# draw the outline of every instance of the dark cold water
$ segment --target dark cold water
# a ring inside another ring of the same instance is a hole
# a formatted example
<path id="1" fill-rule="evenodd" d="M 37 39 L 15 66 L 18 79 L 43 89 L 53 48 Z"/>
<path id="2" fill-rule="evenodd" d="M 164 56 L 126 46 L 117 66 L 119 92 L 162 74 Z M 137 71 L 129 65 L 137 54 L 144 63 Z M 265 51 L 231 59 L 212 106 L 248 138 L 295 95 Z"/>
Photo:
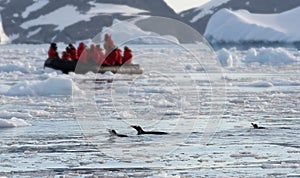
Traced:
<path id="1" fill-rule="evenodd" d="M 79 75 L 74 74 L 66 75 L 50 70 L 41 69 L 48 45 L 10 45 L 1 47 L 0 74 L 1 97 L 0 124 L 4 128 L 0 128 L 0 176 L 9 177 L 138 177 L 257 177 L 300 177 L 300 139 L 299 135 L 300 123 L 300 72 L 299 63 L 279 65 L 252 63 L 237 63 L 232 67 L 219 68 L 204 62 L 189 65 L 183 64 L 177 65 L 174 61 L 170 61 L 165 65 L 155 66 L 155 62 L 150 64 L 146 54 L 151 53 L 151 58 L 162 54 L 188 60 L 189 54 L 174 53 L 172 47 L 163 46 L 134 49 L 141 50 L 139 63 L 145 68 L 145 74 L 136 76 L 104 74 L 100 75 L 93 74 Z M 146 130 L 168 131 L 169 135 L 136 135 L 136 131 L 129 126 L 133 124 L 141 125 Z M 110 135 L 107 129 L 116 129 L 118 133 L 125 134 L 129 137 L 117 137 Z M 211 53 L 203 49 L 199 55 L 208 60 Z M 267 128 L 265 129 L 252 129 L 251 121 Z M 245 54 L 237 49 L 233 55 L 240 57 Z M 294 49 L 287 49 L 296 56 L 300 53 Z M 20 119 L 13 121 L 17 124 L 7 123 L 14 117 Z M 75 88 L 69 88 L 69 84 Z"/>

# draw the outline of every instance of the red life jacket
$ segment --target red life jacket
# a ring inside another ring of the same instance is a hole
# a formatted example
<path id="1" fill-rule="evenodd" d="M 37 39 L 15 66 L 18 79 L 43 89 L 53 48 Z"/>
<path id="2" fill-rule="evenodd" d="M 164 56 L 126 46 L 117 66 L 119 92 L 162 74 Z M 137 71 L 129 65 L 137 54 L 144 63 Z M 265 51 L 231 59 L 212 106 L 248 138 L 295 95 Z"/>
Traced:
<path id="1" fill-rule="evenodd" d="M 74 60 L 78 60 L 77 50 L 74 48 L 72 48 L 70 54 L 71 59 Z"/>
<path id="2" fill-rule="evenodd" d="M 61 59 L 62 58 L 63 59 L 70 60 L 71 58 L 70 54 L 66 52 L 63 52 Z"/>
<path id="3" fill-rule="evenodd" d="M 87 58 L 88 62 L 91 62 L 98 63 L 98 54 L 94 45 L 91 45 L 91 48 L 87 50 Z"/>
<path id="4" fill-rule="evenodd" d="M 105 55 L 106 56 L 104 61 L 103 64 L 108 65 L 114 65 L 115 64 L 114 55 L 113 53 L 115 52 L 113 51 Z"/>
<path id="5" fill-rule="evenodd" d="M 79 60 L 81 61 L 79 62 L 86 63 L 98 63 L 98 54 L 96 50 L 94 44 L 93 46 L 92 44 L 90 49 L 85 49 L 82 53 Z"/>
<path id="6" fill-rule="evenodd" d="M 123 64 L 122 61 L 123 61 L 122 56 L 122 51 L 120 49 L 116 49 L 115 52 L 115 58 L 116 64 L 122 65 Z"/>
<path id="7" fill-rule="evenodd" d="M 50 47 L 48 51 L 48 58 L 59 59 L 59 56 L 56 50 L 57 49 L 55 49 L 51 47 Z"/>
<path id="8" fill-rule="evenodd" d="M 122 60 L 123 64 L 125 63 L 130 64 L 132 64 L 132 51 L 129 49 L 125 49 L 124 51 L 123 58 L 123 62 Z"/>
<path id="9" fill-rule="evenodd" d="M 85 46 L 83 42 L 81 42 L 78 47 L 77 49 L 77 53 L 78 57 L 80 57 L 85 48 Z"/>
<path id="10" fill-rule="evenodd" d="M 114 50 L 110 53 L 106 55 L 107 57 L 106 56 L 104 63 L 102 64 L 110 65 L 114 65 L 118 64 L 121 65 L 122 63 L 122 54 L 121 56 L 122 51 L 120 49 L 116 49 Z"/>

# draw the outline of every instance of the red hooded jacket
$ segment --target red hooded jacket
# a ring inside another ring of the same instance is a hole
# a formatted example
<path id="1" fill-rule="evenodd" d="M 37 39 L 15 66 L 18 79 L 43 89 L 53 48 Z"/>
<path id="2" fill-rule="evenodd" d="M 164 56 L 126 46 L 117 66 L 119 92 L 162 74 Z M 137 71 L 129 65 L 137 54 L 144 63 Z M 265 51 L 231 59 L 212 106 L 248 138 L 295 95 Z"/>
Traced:
<path id="1" fill-rule="evenodd" d="M 48 51 L 48 58 L 59 59 L 59 56 L 55 48 L 51 47 L 50 47 Z"/>
<path id="2" fill-rule="evenodd" d="M 125 63 L 128 64 L 132 64 L 132 51 L 127 47 L 128 48 L 124 48 L 123 61 L 122 60 L 123 64 Z"/>
<path id="3" fill-rule="evenodd" d="M 97 50 L 96 52 L 95 45 L 93 44 L 91 44 L 90 48 L 84 50 L 81 55 L 79 60 L 84 63 L 97 63 L 98 57 Z"/>
<path id="4" fill-rule="evenodd" d="M 72 60 L 78 60 L 77 50 L 75 48 L 71 48 L 70 56 Z"/>
<path id="5" fill-rule="evenodd" d="M 71 58 L 70 54 L 64 51 L 62 54 L 62 58 L 61 56 L 62 59 L 71 60 Z"/>
<path id="6" fill-rule="evenodd" d="M 78 59 L 80 57 L 85 48 L 85 46 L 83 42 L 80 42 L 79 46 L 78 46 L 77 51 Z"/>
<path id="7" fill-rule="evenodd" d="M 110 65 L 121 65 L 122 63 L 122 52 L 120 49 L 116 49 L 114 50 L 110 53 L 105 55 L 108 56 L 105 59 L 105 60 L 103 64 Z"/>
<path id="8" fill-rule="evenodd" d="M 122 65 L 123 64 L 122 60 L 123 62 L 122 55 L 122 49 L 121 51 L 118 47 L 115 51 L 116 55 L 115 53 L 115 58 L 116 64 Z"/>

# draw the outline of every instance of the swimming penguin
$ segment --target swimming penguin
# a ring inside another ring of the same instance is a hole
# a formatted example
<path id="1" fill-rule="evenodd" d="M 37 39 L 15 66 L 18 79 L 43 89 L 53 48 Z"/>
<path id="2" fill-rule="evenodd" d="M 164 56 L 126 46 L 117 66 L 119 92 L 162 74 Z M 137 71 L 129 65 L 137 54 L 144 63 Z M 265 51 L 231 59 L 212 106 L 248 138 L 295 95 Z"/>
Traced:
<path id="1" fill-rule="evenodd" d="M 258 126 L 257 124 L 253 123 L 251 123 L 254 129 L 265 129 L 265 127 Z"/>
<path id="2" fill-rule="evenodd" d="M 145 134 L 149 134 L 162 135 L 168 134 L 169 133 L 157 131 L 145 131 L 139 126 L 135 125 L 131 125 L 131 127 L 137 130 L 137 135 Z"/>
<path id="3" fill-rule="evenodd" d="M 120 137 L 128 137 L 128 136 L 123 134 L 119 134 L 114 130 L 112 130 L 108 129 L 109 132 L 113 135 Z"/>

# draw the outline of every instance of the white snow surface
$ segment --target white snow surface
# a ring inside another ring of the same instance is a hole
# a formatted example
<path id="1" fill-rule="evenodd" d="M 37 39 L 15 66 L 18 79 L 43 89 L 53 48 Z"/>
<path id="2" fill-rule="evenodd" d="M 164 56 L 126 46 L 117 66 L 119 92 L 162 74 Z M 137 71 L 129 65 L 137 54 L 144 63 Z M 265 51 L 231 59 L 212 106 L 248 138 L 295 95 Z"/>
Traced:
<path id="1" fill-rule="evenodd" d="M 2 17 L 0 13 L 0 44 L 5 44 L 9 42 L 9 39 L 7 35 L 5 34 L 2 23 Z"/>
<path id="2" fill-rule="evenodd" d="M 299 30 L 300 26 L 300 22 L 298 19 L 300 15 L 300 7 L 281 13 L 277 14 L 252 14 L 245 10 L 232 11 L 228 9 L 222 9 L 213 15 L 209 21 L 205 31 L 204 36 L 211 39 L 216 41 L 229 42 L 261 41 L 274 42 L 291 42 L 300 41 L 300 35 Z"/>
<path id="3" fill-rule="evenodd" d="M 21 24 L 21 28 L 27 29 L 34 26 L 45 25 L 54 25 L 56 26 L 55 30 L 62 30 L 67 27 L 81 21 L 88 21 L 97 14 L 104 14 L 119 13 L 123 15 L 128 16 L 135 15 L 146 11 L 124 5 L 119 5 L 99 3 L 90 3 L 94 6 L 86 13 L 83 13 L 79 12 L 76 6 L 71 5 L 67 5 L 56 10 L 50 13 L 45 15 L 41 15 L 41 16 L 35 19 L 27 21 Z"/>

